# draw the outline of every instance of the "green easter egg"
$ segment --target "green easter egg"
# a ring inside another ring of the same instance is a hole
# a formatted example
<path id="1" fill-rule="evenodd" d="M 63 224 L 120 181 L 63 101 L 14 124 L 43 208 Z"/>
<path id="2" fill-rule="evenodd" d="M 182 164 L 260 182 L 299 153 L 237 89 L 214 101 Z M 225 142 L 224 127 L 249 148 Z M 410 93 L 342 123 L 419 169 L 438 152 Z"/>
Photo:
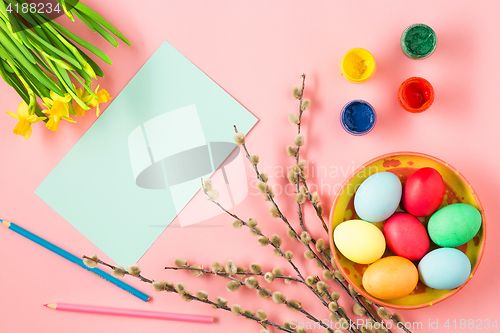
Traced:
<path id="1" fill-rule="evenodd" d="M 460 203 L 445 206 L 432 215 L 428 224 L 428 232 L 431 239 L 435 244 L 444 247 L 456 247 L 464 244 L 471 240 L 477 233 L 481 226 L 482 219 L 478 210 L 471 205 Z"/>

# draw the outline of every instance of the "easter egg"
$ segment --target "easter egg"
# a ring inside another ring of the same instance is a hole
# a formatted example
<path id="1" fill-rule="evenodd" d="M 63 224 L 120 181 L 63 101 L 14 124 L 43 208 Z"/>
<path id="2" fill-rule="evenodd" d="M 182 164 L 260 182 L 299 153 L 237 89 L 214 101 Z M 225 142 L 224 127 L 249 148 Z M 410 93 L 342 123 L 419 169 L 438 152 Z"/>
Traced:
<path id="1" fill-rule="evenodd" d="M 381 259 L 370 265 L 363 274 L 362 283 L 363 287 L 370 295 L 383 300 L 391 300 L 400 298 L 410 294 L 415 288 L 418 282 L 418 270 L 412 262 L 405 258 L 397 256 L 390 256 Z"/>
<path id="2" fill-rule="evenodd" d="M 474 237 L 480 229 L 482 220 L 480 212 L 474 207 L 470 205 L 462 203 L 457 203 L 443 207 L 431 216 L 428 225 L 428 232 L 431 239 L 435 244 L 444 247 L 456 247 L 466 243 Z"/>
<path id="3" fill-rule="evenodd" d="M 413 261 L 419 260 L 429 251 L 430 241 L 425 227 L 418 219 L 411 215 L 406 213 L 395 213 L 384 223 L 383 232 L 386 240 L 387 246 L 393 253 L 397 255 Z"/>
<path id="4" fill-rule="evenodd" d="M 349 220 L 338 225 L 333 232 L 333 240 L 339 251 L 348 259 L 356 263 L 365 264 L 369 264 L 381 258 L 385 251 L 386 244 L 385 239 L 381 231 L 373 224 L 360 220 Z"/>
<path id="5" fill-rule="evenodd" d="M 418 266 L 419 275 L 422 282 L 429 287 L 442 290 L 452 289 L 460 286 L 467 280 L 471 272 L 471 263 L 467 256 L 462 252 L 454 248 L 440 248 L 430 252 L 422 258 Z"/>
<path id="6" fill-rule="evenodd" d="M 434 168 L 426 167 L 418 170 L 408 177 L 403 188 L 402 203 L 408 213 L 418 217 L 425 217 L 430 215 L 438 209 L 442 202 L 445 192 L 445 185 L 441 175 Z"/>
<path id="7" fill-rule="evenodd" d="M 366 179 L 359 187 L 354 197 L 354 205 L 357 215 L 363 220 L 370 222 L 379 222 L 384 220 L 391 216 L 398 207 L 401 199 L 402 191 L 402 186 L 398 177 L 392 173 L 388 172 L 380 172 L 374 174 Z"/>

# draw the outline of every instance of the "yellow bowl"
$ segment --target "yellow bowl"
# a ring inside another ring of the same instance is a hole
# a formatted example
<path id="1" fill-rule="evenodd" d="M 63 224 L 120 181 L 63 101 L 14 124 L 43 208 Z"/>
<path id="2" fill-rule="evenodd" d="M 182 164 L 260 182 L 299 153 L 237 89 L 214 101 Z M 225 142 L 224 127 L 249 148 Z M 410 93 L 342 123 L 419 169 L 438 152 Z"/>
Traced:
<path id="1" fill-rule="evenodd" d="M 410 295 L 394 300 L 380 300 L 368 294 L 362 286 L 362 276 L 368 265 L 358 264 L 351 261 L 344 257 L 335 246 L 333 253 L 335 262 L 347 281 L 364 297 L 383 306 L 400 309 L 416 309 L 431 306 L 452 296 L 462 289 L 468 281 L 472 278 L 478 267 L 484 251 L 486 232 L 486 221 L 482 206 L 474 190 L 467 180 L 454 168 L 447 163 L 434 157 L 420 153 L 408 152 L 396 152 L 380 156 L 367 162 L 357 169 L 352 175 L 348 177 L 336 195 L 330 214 L 330 241 L 333 245 L 333 230 L 341 223 L 348 220 L 358 218 L 354 209 L 354 193 L 364 180 L 374 173 L 386 171 L 394 173 L 403 182 L 417 169 L 425 167 L 431 167 L 437 170 L 443 178 L 446 188 L 445 196 L 440 208 L 453 203 L 466 203 L 475 207 L 480 211 L 482 218 L 482 225 L 477 235 L 467 243 L 457 248 L 466 254 L 470 260 L 472 268 L 471 273 L 466 282 L 459 287 L 451 290 L 438 290 L 427 287 L 421 281 Z M 383 257 L 394 254 L 387 249 Z M 382 229 L 383 222 L 373 224 Z M 432 244 L 430 251 L 438 247 Z"/>

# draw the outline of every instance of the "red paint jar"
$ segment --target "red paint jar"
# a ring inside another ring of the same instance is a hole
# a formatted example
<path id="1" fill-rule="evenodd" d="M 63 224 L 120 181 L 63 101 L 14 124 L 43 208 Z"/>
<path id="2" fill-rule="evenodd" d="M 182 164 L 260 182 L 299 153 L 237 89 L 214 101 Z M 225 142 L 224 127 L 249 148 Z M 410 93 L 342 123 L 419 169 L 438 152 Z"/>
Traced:
<path id="1" fill-rule="evenodd" d="M 432 104 L 434 100 L 434 90 L 432 86 L 426 79 L 419 77 L 411 77 L 404 81 L 399 88 L 398 94 L 398 98 L 401 105 L 404 109 L 410 112 L 415 113 L 419 113 L 424 111 L 428 109 Z"/>

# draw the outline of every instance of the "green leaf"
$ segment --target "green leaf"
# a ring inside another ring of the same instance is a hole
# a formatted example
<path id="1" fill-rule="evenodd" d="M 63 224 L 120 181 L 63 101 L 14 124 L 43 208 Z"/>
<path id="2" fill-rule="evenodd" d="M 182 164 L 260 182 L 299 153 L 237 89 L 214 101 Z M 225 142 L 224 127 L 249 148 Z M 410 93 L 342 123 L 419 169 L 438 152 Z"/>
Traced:
<path id="1" fill-rule="evenodd" d="M 30 103 L 30 98 L 28 93 L 26 89 L 22 83 L 21 83 L 16 75 L 12 73 L 2 72 L 7 76 L 3 78 L 6 79 L 5 81 L 13 88 L 24 101 L 28 104 Z M 35 110 L 35 114 L 40 117 L 45 117 L 38 105 L 36 105 Z M 0 66 L 0 71 L 2 70 L 3 66 Z M 48 118 L 43 121 L 48 122 Z M 8 65 L 4 63 L 4 65 Z"/>
<path id="2" fill-rule="evenodd" d="M 63 52 L 59 50 L 57 54 L 51 50 L 53 49 L 48 48 L 44 48 L 43 46 L 32 40 L 31 41 L 31 42 L 36 51 L 40 53 L 48 55 L 53 58 L 58 59 L 58 55 L 62 53 L 64 53 Z M 60 57 L 66 60 L 68 60 L 68 62 L 76 67 L 81 69 L 82 67 L 79 62 L 74 59 L 74 58 L 65 56 L 67 57 Z M 65 67 L 69 70 L 74 69 L 70 65 L 65 63 L 66 64 L 61 66 Z M 45 64 L 42 67 L 47 68 Z M 46 69 L 49 71 L 51 70 Z"/>
<path id="3" fill-rule="evenodd" d="M 8 66 L 8 64 L 2 61 L 2 64 L 1 68 L 2 66 L 4 70 L 10 73 L 14 73 L 14 72 L 10 66 Z"/>
<path id="4" fill-rule="evenodd" d="M 92 32 L 96 32 L 95 28 L 94 28 L 86 18 L 75 9 L 73 9 L 72 12 L 75 16 L 85 24 Z"/>
<path id="5" fill-rule="evenodd" d="M 50 95 L 49 90 L 32 75 L 23 67 L 19 65 L 19 70 L 10 66 L 14 66 L 14 62 L 10 59 L 5 63 L 3 63 L 4 67 L 8 72 L 16 75 L 21 83 L 25 86 L 28 85 L 31 90 L 35 90 L 36 94 L 40 97 L 46 97 Z M 22 83 L 24 82 L 27 84 Z"/>
<path id="6" fill-rule="evenodd" d="M 16 13 L 19 15 L 23 18 L 30 24 L 33 26 L 36 26 L 36 22 L 33 20 L 29 14 L 30 13 L 23 13 L 21 9 L 20 13 Z M 4 0 L 4 1 L 12 6 L 13 9 L 18 1 L 10 0 Z M 23 1 L 19 1 L 20 4 L 24 3 Z M 24 24 L 22 24 L 22 27 L 24 27 Z M 20 22 L 22 21 L 17 21 Z M 10 18 L 9 19 L 10 21 Z"/>
<path id="7" fill-rule="evenodd" d="M 51 33 L 65 45 L 83 65 L 84 61 L 80 54 L 76 50 L 72 45 L 67 42 L 66 37 L 67 37 L 86 48 L 104 61 L 111 65 L 112 63 L 109 57 L 101 50 L 85 40 L 74 34 L 70 31 L 53 21 L 42 15 L 36 13 L 32 13 L 33 17 L 39 22 L 41 27 L 47 32 Z M 60 32 L 66 36 L 64 37 L 60 34 Z"/>
<path id="8" fill-rule="evenodd" d="M 98 33 L 112 45 L 117 48 L 118 44 L 118 43 L 114 37 L 98 23 L 91 18 L 86 15 L 82 13 L 81 14 L 94 28 Z"/>
<path id="9" fill-rule="evenodd" d="M 36 60 L 30 52 L 30 50 L 21 42 L 17 40 L 14 36 L 10 35 L 7 33 L 11 39 L 14 43 L 28 60 L 33 64 L 36 64 Z M 30 45 L 28 40 L 26 38 L 26 40 L 28 44 L 26 45 Z"/>
<path id="10" fill-rule="evenodd" d="M 28 104 L 30 103 L 29 95 L 26 89 L 17 78 L 14 74 L 7 73 L 12 83 L 12 86 L 16 91 L 21 98 Z"/>
<path id="11" fill-rule="evenodd" d="M 62 92 L 55 82 L 42 73 L 41 69 L 25 59 L 23 55 L 10 39 L 1 28 L 0 30 L 0 44 L 2 44 L 6 51 L 12 55 L 15 59 L 17 63 L 24 67 L 35 77 L 43 84 L 49 89 L 54 91 L 58 93 Z"/>
<path id="12" fill-rule="evenodd" d="M 7 12 L 4 1 L 0 1 L 0 14 L 5 21 L 7 26 L 7 30 L 6 31 L 13 35 L 13 38 L 22 43 L 23 42 L 27 42 L 26 36 L 19 26 L 18 20 L 12 12 Z"/>
<path id="13" fill-rule="evenodd" d="M 86 81 L 90 81 L 92 80 L 88 73 L 85 70 L 81 69 L 77 69 L 75 68 L 76 73 L 78 73 L 78 74 L 82 79 Z M 72 73 L 74 74 L 71 70 L 70 73 Z"/>
<path id="14" fill-rule="evenodd" d="M 56 63 L 57 65 L 65 70 L 71 71 L 74 69 L 70 65 L 63 61 L 48 54 L 44 52 L 42 54 L 46 57 L 50 59 L 52 61 Z"/>
<path id="15" fill-rule="evenodd" d="M 14 62 L 14 60 L 12 58 L 3 47 L 0 46 L 0 57 L 5 60 L 7 61 Z"/>
<path id="16" fill-rule="evenodd" d="M 4 1 L 0 1 L 0 13 L 6 20 L 7 26 L 7 30 L 5 31 L 9 31 L 13 36 L 13 38 L 22 43 L 29 45 L 28 41 L 24 32 L 21 28 L 19 24 L 20 23 L 16 16 L 11 12 L 7 12 Z"/>
<path id="17" fill-rule="evenodd" d="M 36 95 L 42 98 L 44 97 L 48 97 L 51 95 L 50 94 L 49 90 L 28 72 L 22 69 L 21 68 L 21 73 L 23 76 L 25 81 L 27 82 L 31 89 L 35 91 Z"/>
<path id="18" fill-rule="evenodd" d="M 5 3 L 2 1 L 0 1 L 0 16 L 1 14 L 4 18 L 8 19 L 8 13 L 6 9 Z"/>
<path id="19" fill-rule="evenodd" d="M 0 27 L 4 30 L 5 34 L 9 37 L 16 46 L 23 54 L 26 58 L 28 60 L 33 64 L 36 64 L 36 61 L 26 46 L 16 38 L 8 28 L 6 24 L 3 20 L 0 20 Z M 27 39 L 25 40 L 29 43 Z"/>
<path id="20" fill-rule="evenodd" d="M 35 108 L 35 114 L 39 117 L 44 117 L 47 119 L 43 120 L 46 124 L 48 121 L 48 117 L 43 113 L 42 112 L 38 105 L 38 103 Z"/>
<path id="21" fill-rule="evenodd" d="M 41 59 L 42 57 L 39 51 L 35 48 L 34 48 L 32 52 L 33 52 L 34 57 L 36 58 L 37 62 L 43 69 L 52 74 L 53 74 L 51 71 L 42 59 Z"/>
<path id="22" fill-rule="evenodd" d="M 86 81 L 91 79 L 89 75 L 80 64 L 80 62 L 84 64 L 88 63 L 92 66 L 93 62 L 97 69 L 98 67 L 100 72 L 102 72 L 98 66 L 93 61 L 91 62 L 87 59 L 91 59 L 87 55 L 72 43 L 68 40 L 63 37 L 66 43 L 62 43 L 57 36 L 55 36 L 49 29 L 45 28 L 47 34 L 47 38 L 57 47 L 62 50 L 67 50 L 71 54 L 75 53 L 79 55 L 81 59 L 78 63 L 78 67 L 75 66 L 74 70 Z M 73 51 L 69 51 L 66 46 L 67 45 L 74 50 Z M 96 73 L 97 76 L 97 71 L 93 68 Z M 52 54 L 53 58 L 56 56 Z"/>
<path id="23" fill-rule="evenodd" d="M 88 106 L 77 96 L 72 83 L 69 80 L 69 86 L 65 79 L 62 75 L 64 75 L 56 68 L 58 67 L 54 66 L 50 60 L 47 60 L 48 65 L 53 69 L 55 73 L 59 80 L 66 89 L 66 90 L 70 95 L 80 106 L 86 110 L 88 110 Z M 59 95 L 64 97 L 64 94 Z M 65 72 L 66 74 L 67 76 L 67 72 Z"/>
<path id="24" fill-rule="evenodd" d="M 83 47 L 84 47 L 97 56 L 102 60 L 110 65 L 112 64 L 112 62 L 110 58 L 101 50 L 92 44 L 81 38 L 57 23 L 53 21 L 49 21 L 47 25 L 51 25 L 57 30 Z"/>
<path id="25" fill-rule="evenodd" d="M 24 32 L 21 28 L 18 19 L 12 13 L 8 13 L 9 15 L 9 20 L 13 28 L 11 31 L 14 36 L 15 39 L 21 43 L 28 45 L 28 41 L 26 36 Z"/>
<path id="26" fill-rule="evenodd" d="M 91 89 L 91 88 L 86 85 L 77 75 L 72 72 L 70 72 L 82 86 L 86 91 L 90 93 L 93 97 L 98 98 L 98 97 Z"/>
<path id="27" fill-rule="evenodd" d="M 9 76 L 8 76 L 6 68 L 4 67 L 5 65 L 6 64 L 2 61 L 0 64 L 0 74 L 4 80 L 8 85 L 12 87 L 13 85 Z"/>
<path id="28" fill-rule="evenodd" d="M 49 39 L 54 45 L 62 50 L 67 49 L 75 58 L 81 65 L 85 64 L 85 61 L 82 56 L 77 50 L 74 46 L 69 43 L 64 36 L 63 36 L 50 24 L 51 22 L 44 21 L 38 14 L 35 14 L 40 23 L 40 26 L 44 31 Z M 64 47 L 62 45 L 63 43 Z"/>
<path id="29" fill-rule="evenodd" d="M 107 29 L 124 42 L 131 47 L 132 45 L 128 39 L 114 26 L 107 20 L 102 16 L 91 8 L 81 2 L 81 1 L 77 2 L 73 0 L 67 0 L 67 2 L 74 6 L 74 8 L 90 17 Z"/>
<path id="30" fill-rule="evenodd" d="M 68 61 L 73 66 L 81 68 L 80 64 L 73 56 L 62 51 L 62 50 L 55 47 L 43 38 L 39 37 L 39 35 L 31 31 L 32 30 L 27 30 L 29 36 L 31 40 L 30 43 L 35 47 L 37 46 L 42 49 L 47 53 L 53 56 L 56 54 Z M 32 44 L 35 42 L 36 46 Z"/>
<path id="31" fill-rule="evenodd" d="M 64 12 L 69 19 L 73 22 L 75 21 L 75 20 L 72 14 L 67 8 L 65 0 L 57 0 L 61 5 L 63 9 Z"/>
<path id="32" fill-rule="evenodd" d="M 64 84 L 67 89 L 67 90 L 71 90 L 74 93 L 76 93 L 73 84 L 70 79 L 67 71 L 60 67 L 56 66 L 55 65 L 56 70 L 57 70 L 64 81 Z"/>
<path id="33" fill-rule="evenodd" d="M 82 56 L 85 60 L 92 68 L 98 77 L 104 77 L 104 74 L 102 70 L 95 62 L 92 58 L 85 53 L 79 48 L 70 41 L 68 39 L 68 42 L 74 46 L 80 52 Z"/>
<path id="34" fill-rule="evenodd" d="M 10 83 L 9 85 L 13 88 L 24 101 L 28 104 L 30 103 L 30 98 L 28 93 L 26 89 L 21 82 L 20 82 L 15 74 L 7 73 L 5 73 L 6 75 L 7 76 L 3 79 L 7 78 Z M 35 114 L 40 117 L 45 117 L 38 105 L 36 105 L 35 110 Z M 48 122 L 48 119 L 45 119 L 44 122 Z"/>
<path id="35" fill-rule="evenodd" d="M 30 101 L 29 96 L 26 89 L 25 88 L 14 74 L 8 74 L 9 77 L 12 83 L 12 86 L 14 89 L 18 94 L 26 103 L 28 105 Z M 41 111 L 41 110 L 38 105 L 36 105 L 35 110 L 35 114 L 40 117 L 46 117 Z M 44 122 L 48 122 L 48 119 L 45 119 Z"/>
<path id="36" fill-rule="evenodd" d="M 79 61 L 78 61 L 73 57 L 69 54 L 64 52 L 60 49 L 53 47 L 47 48 L 43 48 L 43 46 L 39 45 L 37 46 L 40 46 L 39 52 L 44 52 L 55 58 L 58 56 L 62 59 L 66 59 L 69 63 L 77 68 L 81 69 L 83 68 Z"/>

